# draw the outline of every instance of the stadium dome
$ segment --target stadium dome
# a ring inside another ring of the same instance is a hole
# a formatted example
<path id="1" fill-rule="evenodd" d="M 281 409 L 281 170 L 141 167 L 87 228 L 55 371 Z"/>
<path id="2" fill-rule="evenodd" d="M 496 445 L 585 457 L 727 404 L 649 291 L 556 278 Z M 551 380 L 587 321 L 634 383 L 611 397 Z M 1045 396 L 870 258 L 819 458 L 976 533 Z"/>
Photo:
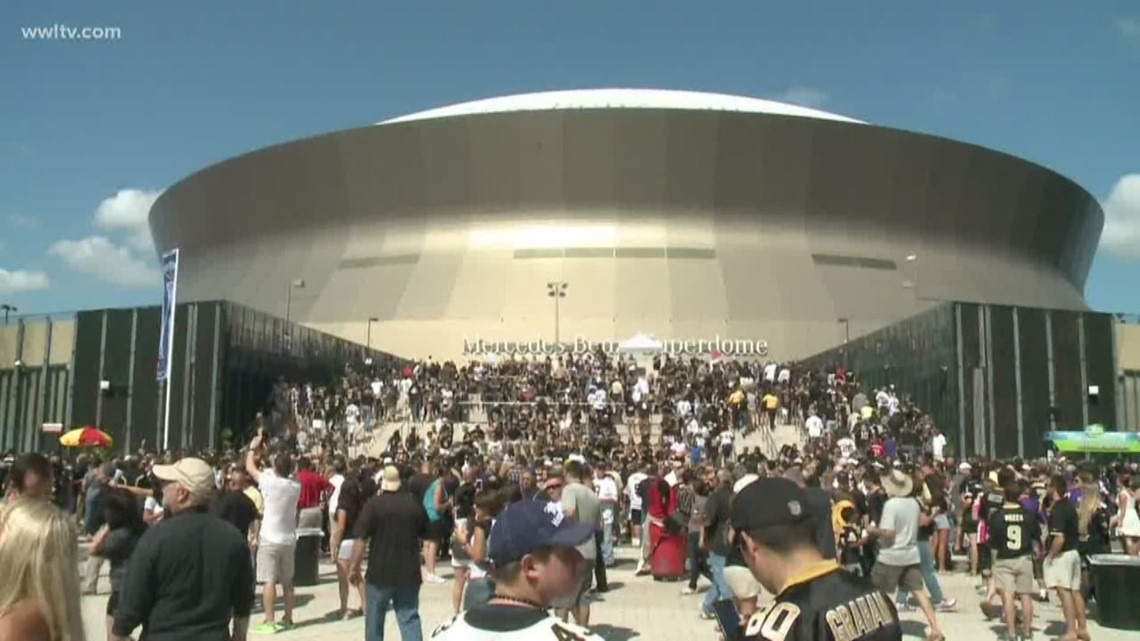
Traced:
<path id="1" fill-rule="evenodd" d="M 530 93 L 496 97 L 460 103 L 410 114 L 386 120 L 377 124 L 391 124 L 401 122 L 493 113 L 536 111 L 604 109 L 651 109 L 736 112 L 792 116 L 862 124 L 866 123 L 848 117 L 797 105 L 742 96 L 701 92 L 653 89 L 583 89 Z"/>
<path id="2" fill-rule="evenodd" d="M 474 343 L 621 341 L 640 333 L 702 353 L 722 338 L 765 348 L 774 359 L 799 359 L 890 325 L 948 301 L 1072 310 L 1087 310 L 1083 290 L 1105 217 L 1096 199 L 1073 181 L 1037 164 L 972 144 L 863 122 L 818 110 L 761 99 L 684 91 L 601 89 L 534 93 L 466 102 L 263 148 L 204 168 L 165 190 L 148 218 L 158 251 L 180 248 L 178 297 L 180 301 L 229 300 L 404 357 L 459 357 Z M 561 283 L 565 296 L 550 296 Z"/>

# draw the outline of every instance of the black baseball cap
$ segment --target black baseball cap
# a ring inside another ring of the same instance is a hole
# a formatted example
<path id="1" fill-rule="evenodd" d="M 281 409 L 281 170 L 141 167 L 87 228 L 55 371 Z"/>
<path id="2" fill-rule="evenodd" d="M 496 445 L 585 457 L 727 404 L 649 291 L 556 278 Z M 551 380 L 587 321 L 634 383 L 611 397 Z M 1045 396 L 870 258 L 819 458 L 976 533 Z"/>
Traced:
<path id="1" fill-rule="evenodd" d="M 565 517 L 560 502 L 522 501 L 513 504 L 500 515 L 493 525 L 490 537 L 489 556 L 492 562 L 498 566 L 520 560 L 524 556 L 544 547 L 577 547 L 594 537 L 594 528 L 593 524 L 571 521 Z"/>
<path id="2" fill-rule="evenodd" d="M 808 517 L 808 506 L 806 492 L 792 481 L 784 478 L 763 477 L 750 483 L 734 496 L 730 517 L 733 528 L 738 531 L 751 531 L 776 526 L 801 522 Z"/>

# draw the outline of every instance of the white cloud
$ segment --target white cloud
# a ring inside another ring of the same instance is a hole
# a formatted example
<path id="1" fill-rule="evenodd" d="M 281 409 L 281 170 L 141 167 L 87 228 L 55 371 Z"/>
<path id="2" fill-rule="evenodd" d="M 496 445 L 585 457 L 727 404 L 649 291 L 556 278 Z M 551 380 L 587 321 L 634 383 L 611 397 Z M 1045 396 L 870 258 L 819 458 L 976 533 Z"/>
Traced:
<path id="1" fill-rule="evenodd" d="M 46 273 L 39 271 L 16 270 L 12 271 L 0 268 L 0 295 L 10 295 L 25 292 L 46 289 L 50 286 L 50 279 Z"/>
<path id="2" fill-rule="evenodd" d="M 1110 192 L 1108 198 L 1102 203 L 1105 213 L 1105 224 L 1101 239 L 1101 247 L 1114 256 L 1128 260 L 1140 260 L 1140 173 L 1126 174 L 1119 179 Z"/>
<path id="3" fill-rule="evenodd" d="M 830 94 L 820 89 L 806 86 L 794 86 L 774 96 L 775 100 L 811 108 L 819 108 L 830 99 Z"/>
<path id="4" fill-rule="evenodd" d="M 106 282 L 122 287 L 138 288 L 157 287 L 161 286 L 161 277 L 156 264 L 136 257 L 128 247 L 120 246 L 103 236 L 91 236 L 77 241 L 69 240 L 62 240 L 50 245 L 49 254 L 57 257 L 74 270 L 94 276 Z"/>
<path id="5" fill-rule="evenodd" d="M 34 217 L 16 213 L 11 213 L 6 216 L 7 223 L 15 227 L 28 228 L 28 229 L 37 227 L 39 221 L 34 218 Z"/>
<path id="6" fill-rule="evenodd" d="M 154 254 L 154 249 L 147 218 L 150 208 L 162 192 L 158 191 L 131 189 L 124 189 L 117 192 L 114 196 L 104 199 L 98 206 L 95 214 L 94 223 L 97 228 L 110 231 L 123 231 L 127 233 L 127 242 L 133 248 L 146 254 Z"/>
<path id="7" fill-rule="evenodd" d="M 1140 17 L 1119 17 L 1114 20 L 1114 26 L 1118 34 L 1126 38 L 1131 38 L 1140 39 Z"/>

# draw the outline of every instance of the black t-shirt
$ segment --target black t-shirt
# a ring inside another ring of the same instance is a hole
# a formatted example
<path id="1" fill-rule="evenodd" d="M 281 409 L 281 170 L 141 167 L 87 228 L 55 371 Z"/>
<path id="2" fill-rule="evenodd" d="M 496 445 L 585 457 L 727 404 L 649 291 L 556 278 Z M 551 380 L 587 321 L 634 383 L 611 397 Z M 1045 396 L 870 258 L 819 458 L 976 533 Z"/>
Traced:
<path id="1" fill-rule="evenodd" d="M 858 544 L 861 538 L 861 528 L 853 524 L 845 525 L 840 535 L 840 562 L 846 566 L 860 564 L 863 552 Z"/>
<path id="2" fill-rule="evenodd" d="M 1062 552 L 1076 549 L 1079 537 L 1079 522 L 1077 513 L 1071 502 L 1066 498 L 1062 498 L 1054 502 L 1049 512 L 1049 531 L 1050 537 L 1062 536 L 1064 542 L 1061 548 Z"/>
<path id="3" fill-rule="evenodd" d="M 885 492 L 880 487 L 866 496 L 867 512 L 869 521 L 877 525 L 881 519 L 884 507 L 888 498 Z"/>
<path id="4" fill-rule="evenodd" d="M 364 501 L 366 496 L 358 485 L 346 481 L 338 498 L 336 519 L 339 519 L 339 512 L 345 512 L 345 526 L 341 541 L 355 539 L 356 525 L 363 508 Z"/>
<path id="5" fill-rule="evenodd" d="M 831 497 L 824 489 L 809 487 L 805 489 L 808 506 L 807 506 L 815 537 L 816 546 L 824 559 L 835 559 L 836 554 L 834 529 L 831 518 Z"/>
<path id="6" fill-rule="evenodd" d="M 369 559 L 366 580 L 371 585 L 390 587 L 407 587 L 420 585 L 422 581 L 420 566 L 419 542 L 425 535 L 428 519 L 421 502 L 409 493 L 397 493 L 384 492 L 367 500 L 354 528 L 356 538 L 369 540 Z"/>
<path id="7" fill-rule="evenodd" d="M 635 489 L 636 494 L 640 497 L 641 510 L 645 513 L 648 509 L 649 498 L 648 500 L 650 486 L 651 486 L 655 479 L 652 477 L 648 477 L 639 482 Z"/>
<path id="8" fill-rule="evenodd" d="M 455 516 L 458 519 L 468 519 L 474 517 L 474 502 L 476 491 L 474 484 L 464 482 L 458 486 L 454 494 Z"/>
<path id="9" fill-rule="evenodd" d="M 726 557 L 731 556 L 734 546 L 727 539 L 726 532 L 729 525 L 730 515 L 730 506 L 733 494 L 730 487 L 724 486 L 713 492 L 707 501 L 704 509 L 706 532 L 706 542 L 710 552 Z"/>
<path id="10" fill-rule="evenodd" d="M 414 496 L 417 501 L 422 502 L 428 488 L 435 479 L 435 477 L 427 474 L 416 474 L 410 480 L 407 485 L 409 492 Z"/>
<path id="11" fill-rule="evenodd" d="M 1008 559 L 1021 557 L 1032 553 L 1034 542 L 1040 539 L 1040 528 L 1036 516 L 1027 512 L 1019 503 L 1005 503 L 1000 509 L 992 512 L 987 523 L 988 545 L 999 559 Z"/>
<path id="12" fill-rule="evenodd" d="M 258 512 L 256 506 L 250 498 L 242 491 L 227 491 L 215 495 L 211 503 L 210 512 L 236 527 L 242 533 L 243 537 L 248 537 L 250 525 L 258 518 Z"/>
<path id="13" fill-rule="evenodd" d="M 799 581 L 781 591 L 771 606 L 760 610 L 751 617 L 745 629 L 744 641 L 902 641 L 902 632 L 896 609 L 891 599 L 875 588 L 867 580 L 840 569 L 834 562 L 825 562 L 804 571 Z"/>

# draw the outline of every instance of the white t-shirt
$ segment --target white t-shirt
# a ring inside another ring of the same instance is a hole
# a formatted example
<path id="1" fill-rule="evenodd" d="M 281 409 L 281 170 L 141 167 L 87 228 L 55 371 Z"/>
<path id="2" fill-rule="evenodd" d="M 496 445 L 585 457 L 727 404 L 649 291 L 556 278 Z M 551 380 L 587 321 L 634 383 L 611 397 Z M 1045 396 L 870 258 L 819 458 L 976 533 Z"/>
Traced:
<path id="1" fill-rule="evenodd" d="M 581 641 L 603 641 L 602 637 L 574 624 L 563 622 L 550 612 L 534 623 L 524 628 L 504 631 L 496 630 L 486 630 L 473 627 L 465 620 L 466 612 L 458 614 L 450 623 L 440 625 L 432 633 L 430 639 L 440 641 L 563 641 L 569 639 Z"/>
<path id="2" fill-rule="evenodd" d="M 944 449 L 947 443 L 947 439 L 945 435 L 940 433 L 932 438 L 932 449 L 935 460 L 942 461 L 944 458 Z"/>
<path id="3" fill-rule="evenodd" d="M 857 447 L 855 441 L 849 436 L 845 436 L 836 443 L 841 453 L 844 458 L 850 458 L 855 454 Z"/>
<path id="4" fill-rule="evenodd" d="M 897 568 L 920 564 L 919 552 L 917 546 L 917 535 L 919 523 L 920 507 L 917 499 L 910 497 L 892 497 L 885 503 L 879 525 L 880 529 L 894 531 L 895 535 L 890 543 L 881 540 L 877 561 Z"/>
<path id="5" fill-rule="evenodd" d="M 344 480 L 344 476 L 340 474 L 335 474 L 328 479 L 330 484 L 334 488 L 329 499 L 329 513 L 331 521 L 334 523 L 336 522 L 336 512 L 338 508 L 339 496 Z"/>
<path id="6" fill-rule="evenodd" d="M 599 500 L 604 501 L 616 502 L 618 499 L 618 489 L 614 480 L 607 475 L 595 481 L 595 489 L 598 495 Z"/>
<path id="7" fill-rule="evenodd" d="M 642 510 L 642 505 L 641 499 L 636 490 L 638 484 L 649 476 L 641 472 L 635 472 L 628 477 L 626 488 L 626 492 L 629 502 L 631 510 Z"/>
<path id="8" fill-rule="evenodd" d="M 259 541 L 263 544 L 291 545 L 296 542 L 297 507 L 301 489 L 300 483 L 292 478 L 281 478 L 272 470 L 266 470 L 261 473 L 258 483 L 264 502 L 263 515 Z"/>
<path id="9" fill-rule="evenodd" d="M 773 363 L 770 363 L 764 366 L 764 379 L 770 382 L 774 382 L 776 377 L 777 369 L 777 365 Z"/>
<path id="10" fill-rule="evenodd" d="M 822 436 L 823 424 L 822 420 L 817 416 L 813 414 L 806 419 L 805 424 L 810 438 L 819 438 Z"/>

